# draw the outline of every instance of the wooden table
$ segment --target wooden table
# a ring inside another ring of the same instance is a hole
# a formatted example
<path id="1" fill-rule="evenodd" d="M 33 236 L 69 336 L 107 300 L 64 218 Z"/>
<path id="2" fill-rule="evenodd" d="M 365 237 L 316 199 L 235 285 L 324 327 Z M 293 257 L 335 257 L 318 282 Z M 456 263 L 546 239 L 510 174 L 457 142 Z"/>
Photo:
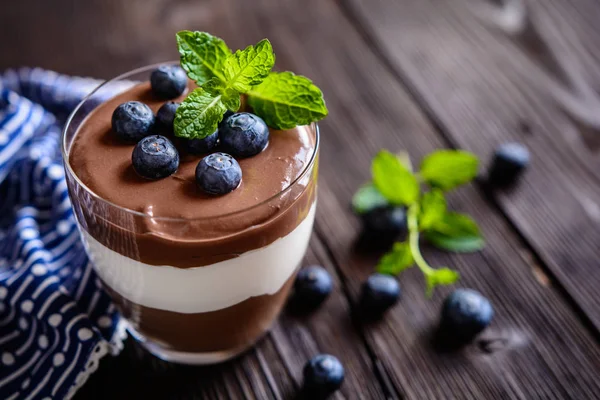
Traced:
<path id="1" fill-rule="evenodd" d="M 282 316 L 269 335 L 244 356 L 227 364 L 203 368 L 170 366 L 143 353 L 132 341 L 118 358 L 106 358 L 76 399 L 295 398 L 301 381 L 301 368 L 306 360 L 321 351 L 339 356 L 347 370 L 346 382 L 335 398 L 478 399 L 600 399 L 600 126 L 584 121 L 549 89 L 545 77 L 553 77 L 567 95 L 590 91 L 591 100 L 600 88 L 600 3 L 596 0 L 526 0 L 527 16 L 525 33 L 509 35 L 474 14 L 474 6 L 495 5 L 487 0 L 237 0 L 134 0 L 50 1 L 20 0 L 3 3 L 0 18 L 0 67 L 28 65 L 54 69 L 60 72 L 108 78 L 132 68 L 177 57 L 174 35 L 180 29 L 206 30 L 222 37 L 235 49 L 268 36 L 274 44 L 279 69 L 288 69 L 311 77 L 324 91 L 331 116 L 321 123 L 322 141 L 318 217 L 306 263 L 324 264 L 335 278 L 336 290 L 321 309 L 307 317 Z M 465 187 L 451 197 L 451 207 L 472 214 L 480 223 L 488 245 L 480 254 L 460 255 L 424 250 L 434 265 L 452 265 L 463 275 L 460 285 L 477 289 L 491 298 L 497 313 L 492 325 L 479 340 L 458 353 L 441 354 L 434 351 L 427 340 L 437 320 L 441 302 L 452 288 L 440 288 L 429 301 L 424 296 L 424 282 L 416 269 L 402 275 L 403 299 L 380 323 L 362 324 L 354 312 L 360 284 L 373 270 L 378 255 L 359 254 L 353 249 L 360 223 L 349 210 L 349 200 L 355 189 L 369 177 L 369 160 L 379 149 L 408 150 L 416 160 L 438 147 L 468 148 L 486 161 L 497 145 L 514 139 L 529 146 L 534 162 L 515 190 L 489 192 L 481 181 Z M 569 84 L 568 76 L 580 79 Z"/>

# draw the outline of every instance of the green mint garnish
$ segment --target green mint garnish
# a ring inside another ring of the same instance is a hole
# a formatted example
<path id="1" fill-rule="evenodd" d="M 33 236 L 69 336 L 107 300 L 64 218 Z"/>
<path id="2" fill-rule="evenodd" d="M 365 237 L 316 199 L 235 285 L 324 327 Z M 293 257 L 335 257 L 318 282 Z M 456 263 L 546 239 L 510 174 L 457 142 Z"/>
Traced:
<path id="1" fill-rule="evenodd" d="M 359 188 L 355 194 L 352 199 L 352 206 L 354 211 L 358 214 L 363 214 L 368 212 L 376 208 L 385 206 L 389 204 L 387 200 L 375 187 L 372 183 L 368 183 Z"/>
<path id="2" fill-rule="evenodd" d="M 321 91 L 306 78 L 288 72 L 280 73 L 270 73 L 276 59 L 270 42 L 264 39 L 255 45 L 232 53 L 223 40 L 204 32 L 180 31 L 177 36 L 181 64 L 190 79 L 194 80 L 203 90 L 201 92 L 193 91 L 177 110 L 174 126 L 175 135 L 189 139 L 203 138 L 213 133 L 221 120 L 225 110 L 237 111 L 240 107 L 240 96 L 244 94 L 248 95 L 248 102 L 258 116 L 264 119 L 270 127 L 278 129 L 287 129 L 300 125 L 304 125 L 324 118 L 327 114 Z"/>
<path id="3" fill-rule="evenodd" d="M 413 266 L 414 260 L 409 244 L 406 242 L 398 242 L 393 245 L 392 250 L 384 255 L 380 260 L 377 266 L 377 272 L 385 274 L 396 275 L 405 270 Z"/>
<path id="4" fill-rule="evenodd" d="M 204 32 L 180 31 L 176 36 L 180 58 L 180 63 L 182 67 L 187 73 L 189 78 L 193 80 L 200 86 L 212 78 L 218 78 L 221 82 L 225 82 L 225 77 L 223 73 L 223 67 L 226 60 L 231 54 L 231 50 L 227 46 L 223 40 Z"/>
<path id="5" fill-rule="evenodd" d="M 204 138 L 213 133 L 217 128 L 226 110 L 220 95 L 215 95 L 201 88 L 197 88 L 189 94 L 177 109 L 174 124 L 177 134 L 177 136 L 189 139 Z"/>
<path id="6" fill-rule="evenodd" d="M 474 155 L 465 151 L 443 150 L 432 153 L 423 160 L 420 171 L 413 173 L 409 157 L 405 154 L 395 155 L 388 151 L 384 150 L 377 154 L 372 163 L 372 174 L 373 184 L 362 186 L 353 198 L 353 207 L 359 214 L 369 207 L 389 204 L 407 207 L 408 241 L 395 243 L 391 251 L 384 255 L 377 266 L 378 272 L 395 275 L 415 265 L 423 272 L 426 283 L 426 292 L 429 297 L 436 286 L 453 284 L 460 278 L 459 273 L 447 267 L 434 268 L 428 264 L 421 253 L 420 244 L 421 235 L 432 244 L 441 249 L 458 252 L 468 252 L 480 250 L 484 245 L 484 240 L 475 221 L 467 215 L 448 211 L 444 192 L 472 180 L 477 174 L 478 158 Z M 421 184 L 429 185 L 429 190 L 425 191 L 421 190 Z M 376 190 L 385 201 L 381 201 L 373 191 Z"/>
<path id="7" fill-rule="evenodd" d="M 261 83 L 269 74 L 275 63 L 275 56 L 271 44 L 267 39 L 263 39 L 255 46 L 250 45 L 246 49 L 236 51 L 232 56 L 228 57 L 224 64 L 225 86 L 225 90 L 232 89 L 240 93 L 247 93 L 253 86 Z"/>
<path id="8" fill-rule="evenodd" d="M 248 93 L 248 102 L 255 112 L 264 119 L 268 126 L 278 129 L 289 129 L 299 125 L 305 125 L 324 118 L 328 113 L 321 90 L 316 86 L 308 78 L 288 72 L 277 73 L 271 72 L 261 84 L 252 88 Z"/>
<path id="9" fill-rule="evenodd" d="M 403 163 L 397 156 L 388 151 L 384 150 L 377 154 L 372 163 L 372 172 L 373 182 L 378 191 L 391 203 L 397 205 L 403 205 L 407 206 L 417 201 L 419 194 L 419 184 L 415 176 Z"/>
<path id="10" fill-rule="evenodd" d="M 442 192 L 438 189 L 433 189 L 430 191 L 424 193 L 421 197 L 419 224 L 421 230 L 427 230 L 433 227 L 437 222 L 443 218 L 446 212 L 447 208 L 446 200 Z"/>
<path id="11" fill-rule="evenodd" d="M 470 252 L 479 250 L 483 248 L 485 244 L 478 227 L 475 221 L 467 215 L 457 213 L 447 212 L 425 232 L 426 239 L 437 247 L 447 250 L 457 252 Z"/>
<path id="12" fill-rule="evenodd" d="M 471 153 L 465 151 L 455 150 L 440 150 L 430 154 L 422 160 L 420 174 L 424 181 L 434 187 L 437 187 L 445 191 L 452 189 L 460 185 L 471 181 L 477 175 L 478 163 L 477 157 Z"/>

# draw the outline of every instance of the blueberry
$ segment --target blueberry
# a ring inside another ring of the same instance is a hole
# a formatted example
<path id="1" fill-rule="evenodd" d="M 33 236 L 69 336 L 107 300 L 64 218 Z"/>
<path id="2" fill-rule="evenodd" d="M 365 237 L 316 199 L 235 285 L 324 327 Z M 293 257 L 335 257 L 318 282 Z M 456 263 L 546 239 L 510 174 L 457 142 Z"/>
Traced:
<path id="1" fill-rule="evenodd" d="M 176 111 L 180 104 L 180 103 L 171 101 L 163 104 L 158 111 L 156 117 L 161 126 L 167 129 L 169 133 L 173 133 L 173 127 L 175 116 Z"/>
<path id="2" fill-rule="evenodd" d="M 304 384 L 303 389 L 310 398 L 321 399 L 326 398 L 340 388 L 344 380 L 344 368 L 340 361 L 334 356 L 327 354 L 321 354 L 314 357 L 306 363 L 303 369 Z"/>
<path id="3" fill-rule="evenodd" d="M 151 73 L 150 81 L 152 90 L 154 94 L 161 98 L 168 99 L 172 99 L 178 97 L 185 91 L 187 84 L 187 77 L 185 71 L 180 66 L 174 65 L 164 65 L 159 67 Z"/>
<path id="4" fill-rule="evenodd" d="M 246 157 L 253 156 L 259 153 L 267 146 L 269 138 L 269 129 L 263 120 L 254 114 L 242 112 L 243 113 L 236 113 L 228 117 L 220 129 L 219 132 L 221 143 L 225 149 L 235 156 Z"/>
<path id="5" fill-rule="evenodd" d="M 402 233 L 406 231 L 406 213 L 404 207 L 384 206 L 382 207 L 378 207 L 362 215 L 363 226 L 366 232 L 381 236 L 386 236 L 392 240 Z"/>
<path id="6" fill-rule="evenodd" d="M 114 111 L 112 115 L 112 130 L 122 139 L 129 142 L 137 142 L 150 134 L 155 122 L 155 118 L 153 112 L 146 104 L 136 101 L 129 101 L 118 106 Z"/>
<path id="7" fill-rule="evenodd" d="M 228 110 L 223 114 L 223 118 L 219 124 L 219 129 L 223 129 L 225 125 L 227 120 L 230 116 L 234 114 L 234 112 Z"/>
<path id="8" fill-rule="evenodd" d="M 530 156 L 528 149 L 524 145 L 513 142 L 511 143 L 506 143 L 497 148 L 490 166 L 488 174 L 488 180 L 491 184 L 500 186 L 512 183 L 516 180 L 529 164 Z"/>
<path id="9" fill-rule="evenodd" d="M 394 305 L 399 299 L 401 290 L 398 281 L 392 276 L 377 273 L 373 273 L 366 281 L 362 287 L 360 302 L 362 310 L 372 316 L 380 316 L 388 309 Z"/>
<path id="10" fill-rule="evenodd" d="M 490 324 L 494 313 L 493 309 L 489 300 L 476 291 L 469 289 L 456 289 L 446 298 L 443 304 L 440 325 L 440 331 L 447 335 L 466 341 L 470 341 Z"/>
<path id="11" fill-rule="evenodd" d="M 173 174 L 179 168 L 179 155 L 175 147 L 166 137 L 158 135 L 152 135 L 144 138 L 138 142 L 133 151 L 132 156 L 132 161 L 135 171 L 141 176 L 152 180 L 164 178 Z"/>
<path id="12" fill-rule="evenodd" d="M 217 143 L 219 137 L 217 129 L 214 133 L 202 139 L 183 140 L 183 144 L 187 152 L 191 154 L 202 154 L 207 153 L 215 147 Z"/>
<path id="13" fill-rule="evenodd" d="M 199 187 L 206 193 L 214 195 L 222 195 L 231 192 L 239 186 L 242 178 L 242 171 L 237 161 L 229 154 L 217 152 L 209 155 L 203 158 L 199 163 L 196 169 L 196 181 Z"/>
<path id="14" fill-rule="evenodd" d="M 319 306 L 329 295 L 333 287 L 333 282 L 327 270 L 320 266 L 310 266 L 300 270 L 294 283 L 294 291 L 292 296 L 292 300 L 297 307 L 303 307 L 307 309 L 313 309 Z"/>

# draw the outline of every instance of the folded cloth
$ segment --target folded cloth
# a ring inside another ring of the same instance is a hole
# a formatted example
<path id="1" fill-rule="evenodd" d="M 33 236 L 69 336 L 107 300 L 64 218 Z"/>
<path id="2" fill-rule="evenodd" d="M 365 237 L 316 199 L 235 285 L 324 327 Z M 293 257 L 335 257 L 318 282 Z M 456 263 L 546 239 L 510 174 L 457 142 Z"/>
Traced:
<path id="1" fill-rule="evenodd" d="M 97 367 L 100 358 L 108 353 L 116 354 L 121 350 L 124 330 L 114 306 L 100 284 L 86 257 L 77 229 L 68 196 L 60 150 L 61 129 L 70 111 L 94 88 L 100 84 L 99 80 L 69 77 L 45 70 L 24 68 L 17 70 L 9 70 L 0 76 L 0 399 L 69 399 Z"/>

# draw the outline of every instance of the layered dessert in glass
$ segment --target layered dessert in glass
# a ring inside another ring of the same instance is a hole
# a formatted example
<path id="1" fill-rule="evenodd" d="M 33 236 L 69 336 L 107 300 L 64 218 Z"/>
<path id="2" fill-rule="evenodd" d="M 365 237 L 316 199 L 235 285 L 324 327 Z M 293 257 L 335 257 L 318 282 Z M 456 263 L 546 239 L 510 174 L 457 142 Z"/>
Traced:
<path id="1" fill-rule="evenodd" d="M 101 86 L 77 107 L 64 129 L 63 153 L 70 196 L 86 250 L 102 283 L 117 305 L 131 334 L 152 353 L 166 360 L 194 364 L 217 363 L 237 355 L 255 343 L 271 326 L 282 308 L 308 245 L 315 216 L 319 138 L 317 125 L 313 123 L 288 129 L 268 129 L 268 142 L 261 151 L 251 156 L 233 156 L 242 172 L 241 181 L 227 193 L 213 193 L 199 185 L 198 168 L 203 159 L 225 149 L 221 138 L 208 149 L 194 150 L 187 139 L 179 138 L 157 120 L 148 133 L 166 137 L 178 153 L 178 164 L 175 172 L 159 179 L 150 179 L 132 164 L 132 154 L 139 143 L 124 140 L 115 130 L 114 114 L 119 105 L 133 101 L 143 103 L 155 114 L 168 102 L 153 91 L 149 78 L 156 65 L 127 73 Z M 190 80 L 185 91 L 169 101 L 180 102 L 198 85 Z M 243 104 L 237 114 L 227 112 L 220 126 L 241 112 L 253 110 Z M 120 93 L 110 97 L 118 86 Z"/>

